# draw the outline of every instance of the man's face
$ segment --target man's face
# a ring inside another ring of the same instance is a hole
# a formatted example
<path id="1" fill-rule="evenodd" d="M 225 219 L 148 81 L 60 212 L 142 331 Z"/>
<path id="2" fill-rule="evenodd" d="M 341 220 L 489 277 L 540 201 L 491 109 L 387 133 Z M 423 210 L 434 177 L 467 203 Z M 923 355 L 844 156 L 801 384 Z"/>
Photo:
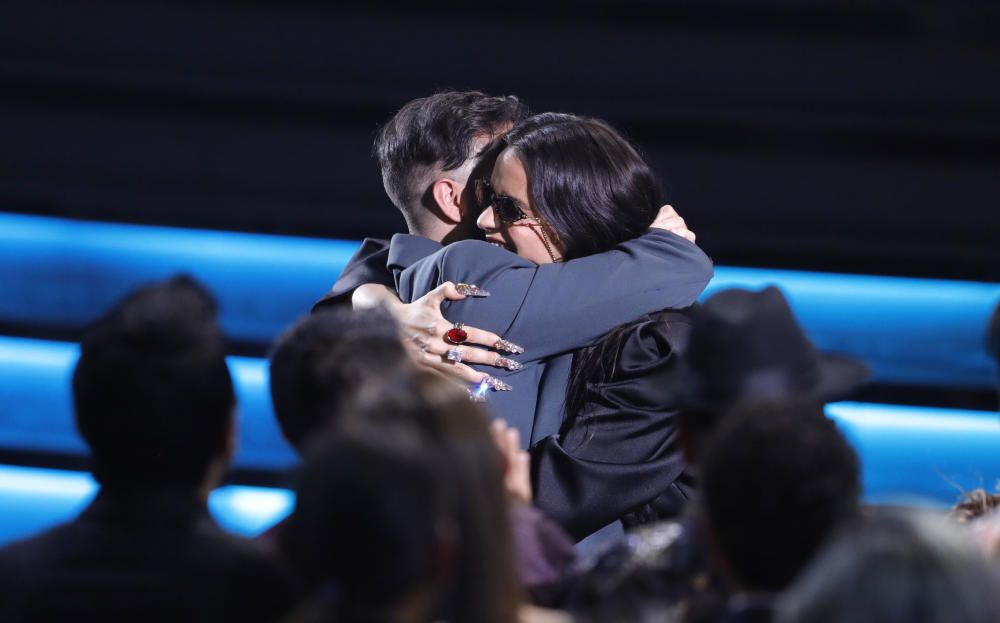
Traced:
<path id="1" fill-rule="evenodd" d="M 476 137 L 472 151 L 474 155 L 452 174 L 451 179 L 463 186 L 460 195 L 460 207 L 462 214 L 462 222 L 467 230 L 468 237 L 482 238 L 481 231 L 476 226 L 476 221 L 485 206 L 480 206 L 477 200 L 473 181 L 477 179 L 490 179 L 495 161 L 491 158 L 482 158 L 482 152 L 493 141 L 507 132 L 512 128 L 512 124 L 508 124 L 501 127 L 500 131 L 494 134 L 483 134 Z"/>
<path id="2" fill-rule="evenodd" d="M 469 171 L 462 183 L 466 186 L 463 191 L 463 201 L 468 201 L 467 205 L 476 211 L 476 217 L 483 207 L 475 204 L 474 184 L 470 182 L 478 178 L 489 179 L 491 175 L 495 160 L 485 156 L 483 152 L 495 140 L 508 132 L 512 126 L 508 124 L 502 127 L 501 131 L 495 134 L 483 134 L 476 137 L 471 151 L 474 155 L 462 165 L 462 170 Z"/>

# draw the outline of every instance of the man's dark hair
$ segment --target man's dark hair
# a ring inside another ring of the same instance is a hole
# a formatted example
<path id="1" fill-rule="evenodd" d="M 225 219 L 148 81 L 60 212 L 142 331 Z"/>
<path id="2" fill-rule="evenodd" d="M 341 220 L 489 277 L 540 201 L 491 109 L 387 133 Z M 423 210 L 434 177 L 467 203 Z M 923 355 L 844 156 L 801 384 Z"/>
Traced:
<path id="1" fill-rule="evenodd" d="M 449 171 L 458 168 L 475 155 L 475 142 L 478 137 L 487 136 L 491 137 L 528 116 L 527 106 L 513 96 L 490 96 L 478 91 L 447 91 L 411 101 L 400 110 L 378 131 L 374 144 L 373 152 L 381 169 L 385 190 L 396 206 L 409 218 L 413 216 L 412 208 L 425 190 L 421 187 L 425 174 L 431 170 Z"/>
<path id="2" fill-rule="evenodd" d="M 703 502 L 705 513 L 720 552 L 729 564 L 734 577 L 746 590 L 777 591 L 788 585 L 832 531 L 858 510 L 860 491 L 858 458 L 834 423 L 825 417 L 820 404 L 807 402 L 761 405 L 747 411 L 735 413 L 722 422 L 702 465 Z"/>
<path id="3" fill-rule="evenodd" d="M 172 486 L 196 488 L 202 484 L 212 461 L 226 453 L 236 399 L 225 359 L 225 343 L 216 319 L 216 305 L 211 295 L 193 279 L 181 276 L 133 291 L 85 332 L 73 380 L 76 420 L 79 431 L 91 448 L 94 477 L 103 485 Z"/>
<path id="4" fill-rule="evenodd" d="M 491 147 L 490 156 L 495 157 L 498 149 L 512 148 L 526 171 L 532 208 L 551 228 L 564 248 L 564 259 L 571 259 L 607 251 L 619 243 L 639 236 L 647 230 L 664 202 L 663 192 L 655 174 L 634 147 L 611 126 L 600 120 L 555 113 L 543 113 L 532 117 L 516 126 Z"/>
<path id="5" fill-rule="evenodd" d="M 347 308 L 331 308 L 303 319 L 279 337 L 270 360 L 270 388 L 275 414 L 285 438 L 301 452 L 311 436 L 329 425 L 360 395 L 402 378 L 411 368 L 411 363 L 401 342 L 396 323 L 382 310 L 355 311 Z"/>

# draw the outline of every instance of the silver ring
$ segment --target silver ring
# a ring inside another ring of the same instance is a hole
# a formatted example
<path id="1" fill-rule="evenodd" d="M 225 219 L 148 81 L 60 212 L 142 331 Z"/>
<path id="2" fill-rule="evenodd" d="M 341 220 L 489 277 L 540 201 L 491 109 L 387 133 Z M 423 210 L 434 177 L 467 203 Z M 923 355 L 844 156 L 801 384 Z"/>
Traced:
<path id="1" fill-rule="evenodd" d="M 461 351 L 460 347 L 456 346 L 448 349 L 446 356 L 449 361 L 456 363 L 461 363 L 463 359 L 462 351 Z"/>

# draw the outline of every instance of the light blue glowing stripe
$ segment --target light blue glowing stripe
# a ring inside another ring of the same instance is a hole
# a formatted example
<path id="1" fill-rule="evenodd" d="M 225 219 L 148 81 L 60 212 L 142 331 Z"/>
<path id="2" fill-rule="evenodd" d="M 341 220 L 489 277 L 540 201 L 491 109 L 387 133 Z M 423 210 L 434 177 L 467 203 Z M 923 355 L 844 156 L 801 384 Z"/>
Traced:
<path id="1" fill-rule="evenodd" d="M 740 287 L 758 290 L 768 285 L 777 285 L 786 294 L 797 317 L 818 348 L 853 354 L 862 358 L 873 368 L 873 381 L 917 385 L 937 385 L 974 388 L 994 387 L 998 378 L 996 365 L 986 352 L 985 341 L 990 314 L 1000 300 L 1000 284 L 905 278 L 815 273 L 795 271 L 720 267 L 702 298 L 724 289 Z"/>
<path id="2" fill-rule="evenodd" d="M 69 471 L 9 466 L 0 466 L 0 546 L 10 541 L 28 536 L 73 518 L 91 501 L 98 487 L 89 474 Z M 259 534 L 288 515 L 294 506 L 294 495 L 288 490 L 242 486 L 226 486 L 215 490 L 210 496 L 208 506 L 212 515 L 223 528 L 240 535 L 250 537 Z"/>
<path id="3" fill-rule="evenodd" d="M 958 490 L 984 486 L 991 489 L 1000 477 L 1000 421 L 997 413 L 918 407 L 843 402 L 828 406 L 829 414 L 838 421 L 859 452 L 864 463 L 867 495 L 871 500 L 920 496 L 941 503 L 950 503 Z M 74 431 L 69 384 L 70 370 L 76 358 L 76 345 L 14 338 L 0 338 L 0 449 L 29 450 L 83 454 L 87 450 Z M 279 433 L 269 399 L 266 362 L 260 359 L 229 358 L 243 415 L 239 423 L 240 446 L 235 462 L 237 466 L 281 470 L 293 464 L 296 458 Z"/>
<path id="4" fill-rule="evenodd" d="M 355 242 L 240 233 L 101 223 L 0 213 L 0 322 L 29 323 L 37 326 L 78 327 L 89 322 L 138 285 L 183 271 L 196 277 L 214 292 L 220 303 L 220 320 L 232 339 L 266 343 L 298 317 L 308 313 L 313 303 L 327 291 L 359 244 Z"/>
<path id="5" fill-rule="evenodd" d="M 79 353 L 77 344 L 18 338 L 0 337 L 0 449 L 82 454 L 87 450 L 75 429 L 72 412 L 71 377 Z M 228 360 L 239 401 L 238 446 L 234 464 L 239 467 L 278 470 L 295 464 L 296 456 L 281 435 L 270 404 L 266 360 L 230 356 Z"/>
<path id="6" fill-rule="evenodd" d="M 853 403 L 830 404 L 827 410 L 857 450 L 863 467 L 865 499 L 873 503 L 901 503 L 928 506 L 946 506 L 954 503 L 962 491 L 978 487 L 994 490 L 1000 476 L 1000 424 L 997 413 Z M 58 470 L 0 466 L 0 544 L 32 534 L 75 516 L 93 496 L 96 486 L 88 474 Z M 287 515 L 295 503 L 293 495 L 287 490 L 230 486 L 215 491 L 210 498 L 209 507 L 213 515 L 226 529 L 245 536 L 257 535 Z"/>
<path id="7" fill-rule="evenodd" d="M 232 339 L 266 343 L 310 308 L 314 301 L 325 293 L 357 246 L 356 242 L 75 221 L 0 213 L 0 321 L 65 328 L 79 326 L 94 318 L 136 285 L 183 270 L 198 277 L 214 291 L 220 302 L 222 324 Z M 872 365 L 874 381 L 904 384 L 988 388 L 996 383 L 997 369 L 984 350 L 985 331 L 992 306 L 1000 300 L 1000 284 L 818 273 L 762 269 L 719 267 L 707 293 L 730 287 L 759 288 L 772 283 L 784 289 L 805 329 L 820 348 L 854 354 Z"/>
<path id="8" fill-rule="evenodd" d="M 863 467 L 866 497 L 872 502 L 897 502 L 912 503 L 918 499 L 944 506 L 954 504 L 962 492 L 981 487 L 995 491 L 1000 480 L 1000 413 L 848 402 L 829 404 L 826 413 L 837 422 L 860 456 Z"/>

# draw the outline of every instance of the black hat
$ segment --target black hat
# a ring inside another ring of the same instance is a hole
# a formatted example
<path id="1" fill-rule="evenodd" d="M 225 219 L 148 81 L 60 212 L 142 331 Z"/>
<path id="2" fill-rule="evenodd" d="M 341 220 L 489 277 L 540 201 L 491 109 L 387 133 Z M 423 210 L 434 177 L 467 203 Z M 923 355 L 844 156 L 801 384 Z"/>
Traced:
<path id="1" fill-rule="evenodd" d="M 778 399 L 813 397 L 825 402 L 841 398 L 862 383 L 869 374 L 868 366 L 856 359 L 818 352 L 799 326 L 784 295 L 776 287 L 769 287 L 759 292 L 737 289 L 726 290 L 712 296 L 693 312 L 691 337 L 684 359 L 684 384 L 681 390 L 682 402 L 689 408 L 705 410 L 725 409 L 738 403 L 756 403 Z"/>

